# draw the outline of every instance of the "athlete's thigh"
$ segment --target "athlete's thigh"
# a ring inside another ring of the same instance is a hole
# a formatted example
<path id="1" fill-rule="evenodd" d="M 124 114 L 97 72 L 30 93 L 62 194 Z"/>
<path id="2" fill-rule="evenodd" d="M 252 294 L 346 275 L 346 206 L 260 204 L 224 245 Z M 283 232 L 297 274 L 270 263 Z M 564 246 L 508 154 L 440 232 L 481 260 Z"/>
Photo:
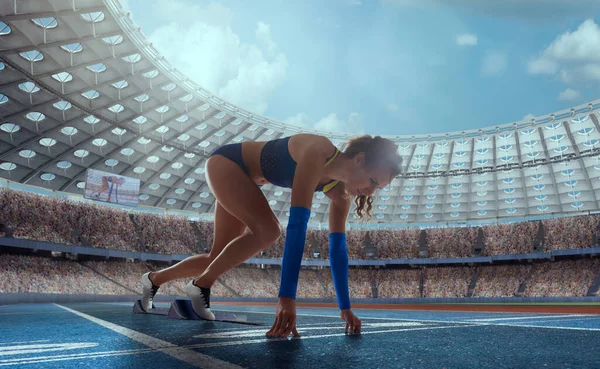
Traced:
<path id="1" fill-rule="evenodd" d="M 220 155 L 215 155 L 208 159 L 206 166 L 206 171 L 208 183 L 211 190 L 217 200 L 226 211 L 246 225 L 252 232 L 263 231 L 275 231 L 274 228 L 279 226 L 279 222 L 270 207 L 263 193 L 247 174 L 243 171 L 241 167 L 232 161 Z"/>
<path id="2" fill-rule="evenodd" d="M 222 206 L 218 200 L 216 200 L 215 212 L 214 229 L 213 241 L 212 248 L 210 252 L 212 256 L 216 257 L 230 241 L 243 234 L 246 228 L 246 225 L 238 219 L 232 215 Z"/>

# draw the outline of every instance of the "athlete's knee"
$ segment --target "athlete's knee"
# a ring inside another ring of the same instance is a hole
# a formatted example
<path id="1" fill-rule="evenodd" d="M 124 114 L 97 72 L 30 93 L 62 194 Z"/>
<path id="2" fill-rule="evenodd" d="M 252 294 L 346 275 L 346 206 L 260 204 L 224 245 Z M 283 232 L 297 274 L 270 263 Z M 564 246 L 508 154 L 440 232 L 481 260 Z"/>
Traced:
<path id="1" fill-rule="evenodd" d="M 267 248 L 278 240 L 282 233 L 280 225 L 277 220 L 273 220 L 262 223 L 260 227 L 253 231 L 254 234 L 259 237 L 261 246 L 261 250 Z"/>
<path id="2" fill-rule="evenodd" d="M 211 262 L 219 255 L 219 251 L 217 251 L 217 248 L 213 247 L 207 254 L 203 254 L 201 255 L 203 259 L 207 259 L 210 263 Z"/>

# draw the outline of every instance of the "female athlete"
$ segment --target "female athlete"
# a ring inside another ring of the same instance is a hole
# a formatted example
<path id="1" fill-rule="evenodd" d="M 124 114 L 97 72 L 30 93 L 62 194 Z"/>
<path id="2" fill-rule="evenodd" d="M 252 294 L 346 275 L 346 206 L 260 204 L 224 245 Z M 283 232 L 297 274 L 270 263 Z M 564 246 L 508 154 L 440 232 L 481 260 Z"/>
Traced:
<path id="1" fill-rule="evenodd" d="M 295 299 L 301 262 L 314 192 L 322 190 L 330 200 L 329 225 L 329 259 L 341 317 L 346 323 L 346 331 L 360 334 L 361 322 L 351 311 L 348 287 L 348 258 L 346 244 L 345 225 L 353 196 L 358 216 L 362 218 L 364 209 L 369 217 L 375 189 L 386 187 L 400 172 L 401 158 L 394 143 L 388 139 L 366 135 L 350 140 L 344 152 L 340 152 L 327 137 L 309 134 L 298 134 L 289 137 L 263 142 L 246 142 L 221 146 L 212 153 L 206 164 L 207 183 L 216 198 L 213 245 L 209 254 L 194 255 L 168 268 L 155 272 L 146 273 L 142 277 L 143 292 L 142 305 L 147 310 L 151 308 L 153 298 L 160 285 L 171 280 L 198 276 L 185 287 L 196 314 L 208 320 L 216 319 L 210 309 L 210 289 L 218 277 L 275 243 L 281 234 L 280 224 L 259 186 L 267 183 L 292 189 L 290 211 L 282 262 L 281 279 L 275 322 L 266 335 L 273 337 L 286 337 L 291 333 L 297 337 Z"/>

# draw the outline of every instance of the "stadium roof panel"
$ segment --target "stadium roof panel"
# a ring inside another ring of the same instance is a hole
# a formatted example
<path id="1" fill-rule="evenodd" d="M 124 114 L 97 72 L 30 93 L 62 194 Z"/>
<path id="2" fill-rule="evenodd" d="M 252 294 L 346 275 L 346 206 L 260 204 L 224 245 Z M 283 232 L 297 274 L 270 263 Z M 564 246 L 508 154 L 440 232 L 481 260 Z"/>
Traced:
<path id="1" fill-rule="evenodd" d="M 5 47 L 0 53 L 0 176 L 14 181 L 82 194 L 87 167 L 141 179 L 140 204 L 204 212 L 213 211 L 214 197 L 210 194 L 204 171 L 205 158 L 218 146 L 226 143 L 273 139 L 311 130 L 271 120 L 244 110 L 218 98 L 177 71 L 151 45 L 116 0 L 87 0 L 76 5 L 42 0 L 34 2 L 14 2 L 0 6 L 0 40 Z M 402 175 L 374 197 L 373 210 L 377 222 L 432 222 L 519 216 L 598 209 L 600 160 L 597 155 L 600 139 L 597 101 L 529 120 L 472 130 L 433 135 L 387 136 L 399 144 L 399 154 L 403 156 Z M 277 216 L 286 220 L 291 191 L 267 185 L 262 188 Z M 328 205 L 322 194 L 316 193 L 312 207 L 313 221 L 327 221 Z M 328 135 L 341 150 L 350 135 L 319 132 Z"/>

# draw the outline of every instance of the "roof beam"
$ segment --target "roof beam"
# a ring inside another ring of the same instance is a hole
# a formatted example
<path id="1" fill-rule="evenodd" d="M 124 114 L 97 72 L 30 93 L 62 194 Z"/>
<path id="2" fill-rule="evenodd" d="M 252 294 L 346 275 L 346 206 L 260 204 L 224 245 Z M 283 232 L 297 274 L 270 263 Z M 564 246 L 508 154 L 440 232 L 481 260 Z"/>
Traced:
<path id="1" fill-rule="evenodd" d="M 552 186 L 554 190 L 554 193 L 556 197 L 556 204 L 560 206 L 560 211 L 563 211 L 562 202 L 561 204 L 560 195 L 558 191 L 558 187 L 553 168 L 553 164 L 549 163 L 550 161 L 550 156 L 547 147 L 544 134 L 542 128 L 543 127 L 538 127 L 538 132 L 540 136 L 541 140 L 541 144 L 542 144 L 548 165 L 549 172 L 552 182 Z"/>
<path id="2" fill-rule="evenodd" d="M 522 188 L 524 196 L 524 199 L 526 207 L 526 214 L 527 216 L 530 212 L 530 206 L 528 198 L 526 182 L 524 173 L 524 169 L 525 168 L 519 170 L 522 182 Z M 522 168 L 522 164 L 521 152 L 520 139 L 518 130 L 515 130 L 516 150 L 517 148 L 518 160 L 519 166 Z"/>
<path id="3" fill-rule="evenodd" d="M 424 174 L 426 177 L 428 175 L 431 162 L 433 155 L 434 150 L 435 148 L 435 144 L 428 140 L 428 144 L 432 146 L 431 147 L 429 151 L 429 155 L 427 159 L 427 164 L 425 169 Z M 417 217 L 422 214 L 421 213 L 421 209 L 423 201 L 423 196 L 425 191 L 426 183 L 427 180 L 424 176 L 423 181 L 423 187 L 421 188 L 421 192 L 418 203 L 416 217 Z"/>
<path id="4" fill-rule="evenodd" d="M 155 141 L 158 145 L 152 149 L 149 153 L 145 153 L 138 159 L 132 163 L 122 170 L 119 174 L 121 175 L 130 169 L 138 165 L 144 161 L 147 157 L 152 155 L 160 151 L 160 150 L 165 144 L 164 142 L 160 143 L 157 141 Z M 167 160 L 165 164 L 153 175 L 145 181 L 141 181 L 141 186 L 144 185 L 156 176 L 165 166 L 169 164 L 170 160 Z M 212 134 L 218 130 L 217 127 L 210 132 L 208 136 Z M 151 130 L 160 125 L 160 122 L 149 129 Z M 181 154 L 185 155 L 186 152 L 180 150 L 180 156 Z M 206 135 L 205 137 L 200 139 L 200 142 L 205 139 Z M 206 156 L 202 154 L 200 157 L 205 158 Z M 211 119 L 210 118 L 205 119 Z"/>
<path id="5" fill-rule="evenodd" d="M 119 58 L 119 56 L 114 58 L 112 56 L 103 58 L 90 61 L 83 63 L 76 64 L 72 66 L 35 75 L 36 79 L 48 77 L 61 72 L 66 72 L 70 73 L 74 71 L 79 69 L 83 69 L 89 66 L 94 65 L 105 62 L 111 60 Z M 138 75 L 143 75 L 144 73 L 157 69 L 153 65 L 152 67 L 141 70 L 136 73 Z M 120 79 L 122 79 L 133 75 L 129 67 L 127 74 L 123 75 Z M 98 82 L 98 85 L 94 84 L 91 88 L 94 86 L 99 86 L 102 84 Z M 94 73 L 96 72 L 89 71 L 89 73 Z"/>
<path id="6" fill-rule="evenodd" d="M 493 174 L 494 178 L 494 192 L 496 207 L 496 217 L 497 219 L 500 215 L 500 209 L 499 194 L 499 190 L 498 171 L 494 170 Z M 493 147 L 494 155 L 495 155 L 497 144 L 497 136 L 493 134 Z M 495 159 L 494 164 L 494 168 L 496 168 L 496 165 L 497 161 Z"/>
<path id="7" fill-rule="evenodd" d="M 60 191 L 65 191 L 69 187 L 76 181 L 77 181 L 77 177 L 85 172 L 89 169 L 96 165 L 101 161 L 108 158 L 114 153 L 123 147 L 134 141 L 138 137 L 134 137 L 127 141 L 122 145 L 118 145 L 112 150 L 103 155 L 100 155 L 100 158 L 95 161 L 77 173 L 73 177 L 73 178 L 60 188 Z M 73 151 L 77 149 L 79 147 L 74 147 Z M 54 159 L 59 161 L 59 158 Z M 67 150 L 70 151 L 72 150 Z"/>
<path id="8" fill-rule="evenodd" d="M 473 167 L 473 162 L 475 159 L 475 149 L 474 151 L 475 143 L 475 138 L 472 138 L 471 152 L 471 156 L 470 171 L 472 173 Z M 468 195 L 468 214 L 467 219 L 469 218 L 471 214 L 472 204 L 472 195 Z M 471 177 L 469 181 L 468 182 L 468 190 L 470 194 L 472 194 L 473 180 L 473 178 L 471 174 L 470 178 Z"/>
<path id="9" fill-rule="evenodd" d="M 49 167 L 53 162 L 58 161 L 62 159 L 66 156 L 80 148 L 91 141 L 97 137 L 95 136 L 91 136 L 74 146 L 67 149 L 57 156 L 51 158 L 31 173 L 22 179 L 24 180 L 20 181 L 25 184 L 42 171 Z M 110 154 L 122 147 L 121 145 L 115 145 L 115 148 L 105 155 L 101 155 L 102 158 L 106 158 Z M 136 139 L 135 135 L 134 137 L 127 141 L 125 145 Z M 112 127 L 107 127 L 102 133 L 106 131 Z M 91 167 L 89 165 L 86 169 Z M 84 171 L 81 171 L 78 175 Z"/>
<path id="10" fill-rule="evenodd" d="M 69 67 L 64 69 L 56 70 L 37 75 L 33 78 L 28 77 L 12 81 L 4 84 L 0 84 L 0 88 L 5 88 L 14 86 L 26 82 L 31 82 L 36 83 L 41 78 L 51 77 L 53 75 L 58 73 L 65 72 L 69 73 L 74 70 L 79 69 L 86 66 L 91 65 L 97 64 L 96 62 L 92 62 L 92 64 L 87 63 L 84 65 L 78 65 L 73 67 Z M 127 74 L 127 75 L 107 81 L 89 86 L 86 85 L 84 89 L 80 89 L 75 91 L 65 93 L 64 96 L 68 96 L 88 91 L 89 90 L 107 86 L 115 82 L 120 81 L 129 77 L 133 74 Z M 140 73 L 144 73 L 152 70 L 156 68 L 149 68 L 139 72 Z M 149 88 L 143 91 L 153 90 Z M 171 82 L 165 82 L 166 84 Z M 65 85 L 68 87 L 68 84 Z"/>
<path id="11" fill-rule="evenodd" d="M 59 92 L 43 82 L 36 80 L 38 87 L 42 88 L 48 92 L 69 102 L 75 107 L 89 114 L 97 116 L 97 114 L 92 110 L 71 99 L 67 98 Z M 0 55 L 0 59 L 7 65 L 19 72 L 28 78 L 35 79 L 35 78 L 22 68 L 6 58 Z M 106 122 L 117 127 L 128 130 L 137 136 L 142 137 L 125 124 L 102 115 L 99 116 Z M 190 150 L 180 144 L 171 142 L 169 145 L 182 151 L 194 153 L 202 156 L 206 156 L 198 150 Z M 144 136 L 154 139 L 154 140 L 164 142 L 162 136 L 158 140 L 158 134 L 147 132 Z M 43 105 L 45 104 L 38 104 Z"/>
<path id="12" fill-rule="evenodd" d="M 441 205 L 442 209 L 441 214 L 441 218 L 444 219 L 444 217 L 446 210 L 446 205 L 447 189 L 449 182 L 449 177 L 451 176 L 444 176 L 445 178 L 444 190 L 442 194 L 442 203 Z M 450 171 L 451 169 L 452 158 L 454 151 L 454 149 L 455 141 L 453 140 L 452 139 L 450 148 L 448 161 L 447 165 L 448 169 L 446 170 Z"/>
<path id="13" fill-rule="evenodd" d="M 406 178 L 406 174 L 407 174 L 410 168 L 410 164 L 414 155 L 414 153 L 416 149 L 416 143 L 412 148 L 410 155 L 408 157 L 406 166 L 406 170 L 404 174 L 401 178 L 401 182 L 399 187 L 397 196 L 393 205 L 393 214 L 398 214 L 398 207 L 402 198 L 401 194 L 404 187 L 404 183 Z M 417 199 L 418 202 L 421 199 Z"/>
<path id="14" fill-rule="evenodd" d="M 596 209 L 598 208 L 598 200 L 592 183 L 589 177 L 585 163 L 583 159 L 580 155 L 580 152 L 576 142 L 571 131 L 570 126 L 566 121 L 563 121 L 563 125 L 567 133 L 569 139 L 574 150 L 579 158 L 579 161 L 581 166 L 582 172 L 587 183 L 595 204 L 593 208 Z"/>
<path id="15" fill-rule="evenodd" d="M 11 115 L 0 118 L 0 122 L 7 122 L 12 120 L 12 119 L 20 116 L 27 112 L 38 110 L 38 108 L 42 107 L 49 104 L 53 104 L 61 100 L 59 98 L 55 98 L 41 103 L 29 106 L 25 109 Z M 1 55 L 0 58 L 1 60 Z"/>
<path id="16" fill-rule="evenodd" d="M 129 165 L 120 172 L 120 174 L 124 173 L 133 167 L 137 166 L 144 161 L 146 157 L 151 156 L 156 153 L 160 151 L 165 144 L 164 142 L 160 143 L 157 140 L 156 143 L 159 144 L 150 151 L 150 152 L 145 154 L 141 157 Z M 163 169 L 165 165 L 168 165 L 170 161 L 166 159 L 166 163 L 159 168 L 156 172 L 155 175 L 161 170 Z M 220 129 L 216 128 L 210 132 L 208 136 Z M 154 175 L 147 180 L 142 182 L 143 184 L 147 183 Z M 207 156 L 203 154 L 199 157 L 206 158 Z M 185 154 L 186 152 L 180 150 L 180 154 Z M 171 146 L 167 142 L 166 145 Z"/>
<path id="17" fill-rule="evenodd" d="M 0 20 L 5 21 L 9 21 L 25 20 L 41 18 L 69 16 L 73 15 L 89 13 L 104 11 L 107 11 L 105 6 L 87 8 L 74 10 L 65 10 L 53 12 L 44 12 L 32 13 L 14 14 L 2 16 L 1 15 Z"/>
<path id="18" fill-rule="evenodd" d="M 474 178 L 473 168 L 474 166 L 473 164 L 475 160 L 475 139 L 473 136 L 471 146 L 471 153 L 470 151 L 471 159 L 470 157 L 469 178 L 468 185 L 469 191 L 471 191 Z M 470 212 L 471 206 L 472 196 L 469 196 L 468 201 L 468 205 L 469 215 L 470 217 Z M 464 137 L 463 135 L 463 139 L 464 141 Z"/>
<path id="19" fill-rule="evenodd" d="M 42 44 L 33 44 L 26 46 L 18 48 L 7 50 L 3 50 L 2 53 L 6 55 L 15 54 L 26 51 L 28 51 L 34 48 L 40 51 L 46 49 L 53 47 L 59 47 L 63 45 L 67 45 L 75 43 L 82 43 L 90 40 L 102 38 L 107 38 L 120 35 L 123 35 L 123 31 L 120 29 L 116 30 L 102 33 L 103 34 L 97 34 L 96 37 L 92 35 L 79 38 L 75 38 L 56 41 L 49 42 Z"/>
<path id="20" fill-rule="evenodd" d="M 100 83 L 96 85 L 88 86 L 86 85 L 84 89 L 80 89 L 66 93 L 65 92 L 65 96 L 69 96 L 82 93 L 90 90 L 99 88 L 108 87 L 114 83 L 124 80 L 128 82 L 127 78 L 132 76 L 131 74 L 124 76 L 120 76 L 117 78 Z M 115 101 L 123 101 L 153 90 L 156 88 L 159 88 L 172 82 L 167 82 L 160 84 L 155 85 L 151 88 L 149 87 L 127 95 L 121 94 L 121 99 L 115 99 Z M 166 101 L 162 104 L 167 103 Z"/>
<path id="21" fill-rule="evenodd" d="M 592 113 L 589 114 L 589 115 L 598 133 L 599 132 L 600 134 L 600 124 L 596 115 Z"/>
<path id="22" fill-rule="evenodd" d="M 57 131 L 68 125 L 73 121 L 81 118 L 81 114 L 75 118 L 70 119 L 54 127 L 40 133 L 38 132 L 35 136 L 30 139 L 19 144 L 13 148 L 4 153 L 0 155 L 0 160 L 4 159 L 19 150 L 31 144 L 36 142 L 40 139 L 46 136 L 50 133 Z M 105 129 L 97 133 L 99 134 L 103 132 L 112 127 Z M 17 115 L 22 115 L 22 112 L 19 114 Z M 94 135 L 92 138 L 96 136 Z"/>
<path id="23" fill-rule="evenodd" d="M 99 112 L 100 110 L 107 109 L 112 106 L 116 104 L 120 104 L 120 102 L 124 100 L 122 99 L 120 100 L 113 100 L 110 102 L 102 106 L 94 108 L 95 109 L 90 109 L 93 113 L 91 114 L 98 115 L 103 117 L 105 116 L 94 112 Z M 159 102 L 146 109 L 145 112 L 155 109 L 166 104 L 165 102 L 159 101 Z M 164 121 L 159 124 L 162 125 L 172 120 L 168 118 L 166 122 Z M 119 121 L 121 122 L 130 120 L 130 118 L 126 118 Z M 134 116 L 144 113 L 141 113 L 135 112 Z M 178 98 L 188 95 L 186 94 L 176 97 Z M 130 96 L 137 95 L 138 95 L 138 93 L 134 94 Z M 178 114 L 180 113 L 176 114 L 174 115 L 180 115 Z M 127 96 L 126 99 L 128 98 Z"/>

